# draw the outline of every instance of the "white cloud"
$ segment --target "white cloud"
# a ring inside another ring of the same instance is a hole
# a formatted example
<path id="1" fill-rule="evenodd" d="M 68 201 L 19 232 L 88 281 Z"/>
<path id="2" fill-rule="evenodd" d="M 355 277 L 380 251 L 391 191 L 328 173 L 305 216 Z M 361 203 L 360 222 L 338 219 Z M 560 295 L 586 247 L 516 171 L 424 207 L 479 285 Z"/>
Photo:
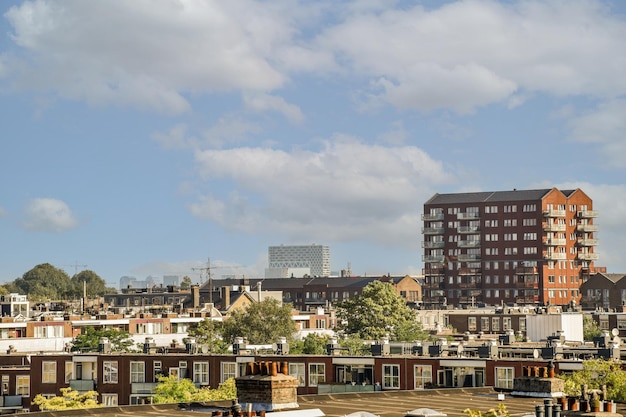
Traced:
<path id="1" fill-rule="evenodd" d="M 300 123 L 303 121 L 304 117 L 299 107 L 289 103 L 279 97 L 266 94 L 258 94 L 254 95 L 247 95 L 244 99 L 246 106 L 250 109 L 255 111 L 264 112 L 269 110 L 276 111 L 282 114 L 293 123 Z"/>
<path id="2" fill-rule="evenodd" d="M 593 144 L 600 148 L 600 152 L 603 157 L 602 163 L 616 168 L 626 168 L 626 137 L 623 135 L 626 130 L 626 99 L 620 99 L 602 103 L 597 108 L 582 115 L 578 115 L 570 120 L 570 125 L 572 132 L 569 138 L 574 141 Z"/>
<path id="3" fill-rule="evenodd" d="M 417 148 L 409 146 L 390 148 L 365 144 L 352 138 L 338 136 L 324 144 L 323 148 L 316 152 L 296 149 L 291 152 L 260 148 L 242 148 L 196 152 L 199 174 L 210 183 L 222 180 L 235 182 L 237 191 L 222 197 L 215 193 L 202 196 L 189 207 L 194 215 L 217 222 L 225 227 L 251 233 L 265 231 L 281 232 L 295 239 L 320 239 L 345 241 L 354 239 L 407 244 L 414 244 L 420 220 L 421 202 L 430 197 L 437 186 L 454 181 L 454 177 L 445 171 L 442 165 Z"/>
<path id="4" fill-rule="evenodd" d="M 78 221 L 66 203 L 61 200 L 50 198 L 35 198 L 28 203 L 25 208 L 25 218 L 22 225 L 25 229 L 38 232 L 50 232 L 59 233 L 76 228 L 78 225 Z"/>

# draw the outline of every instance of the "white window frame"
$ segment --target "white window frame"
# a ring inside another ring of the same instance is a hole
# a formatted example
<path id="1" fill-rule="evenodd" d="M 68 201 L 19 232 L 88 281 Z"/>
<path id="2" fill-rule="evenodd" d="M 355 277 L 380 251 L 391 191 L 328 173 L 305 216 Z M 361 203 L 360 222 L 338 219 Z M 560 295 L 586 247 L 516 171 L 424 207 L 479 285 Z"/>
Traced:
<path id="1" fill-rule="evenodd" d="M 494 380 L 495 382 L 494 387 L 504 389 L 513 389 L 513 384 L 515 372 L 513 367 L 494 367 Z"/>
<path id="2" fill-rule="evenodd" d="M 67 384 L 73 379 L 74 371 L 74 365 L 72 361 L 65 361 L 65 383 Z"/>
<path id="3" fill-rule="evenodd" d="M 289 363 L 289 375 L 295 377 L 298 382 L 298 386 L 306 386 L 306 370 L 305 363 Z"/>
<path id="4" fill-rule="evenodd" d="M 22 396 L 29 397 L 30 395 L 30 376 L 28 375 L 17 375 L 16 378 L 16 395 L 20 395 Z"/>
<path id="5" fill-rule="evenodd" d="M 231 378 L 236 378 L 238 375 L 238 367 L 236 362 L 221 362 L 221 378 L 220 382 L 222 383 Z"/>
<path id="6" fill-rule="evenodd" d="M 102 399 L 101 403 L 102 403 L 104 407 L 113 407 L 118 405 L 118 394 L 116 393 L 105 393 L 101 394 Z"/>
<path id="7" fill-rule="evenodd" d="M 382 389 L 400 389 L 400 364 L 383 364 L 382 371 L 383 375 L 382 382 Z"/>
<path id="8" fill-rule="evenodd" d="M 427 365 L 416 364 L 414 367 L 414 389 L 418 390 L 419 389 L 424 389 L 427 383 L 432 385 L 433 381 L 432 376 L 432 365 Z"/>
<path id="9" fill-rule="evenodd" d="M 314 387 L 321 383 L 325 382 L 325 363 L 309 363 L 308 368 L 309 374 L 308 383 L 309 381 L 309 386 Z"/>
<path id="10" fill-rule="evenodd" d="M 119 380 L 119 374 L 118 361 L 103 361 L 103 370 L 102 374 L 103 378 L 103 384 L 117 384 Z"/>
<path id="11" fill-rule="evenodd" d="M 129 366 L 130 370 L 130 383 L 142 383 L 146 382 L 145 375 L 145 361 L 131 361 Z"/>
<path id="12" fill-rule="evenodd" d="M 42 384 L 56 384 L 57 380 L 57 376 L 56 373 L 57 369 L 57 365 L 56 361 L 42 361 Z"/>
<path id="13" fill-rule="evenodd" d="M 209 385 L 209 362 L 193 362 L 193 382 L 196 384 L 205 385 Z"/>

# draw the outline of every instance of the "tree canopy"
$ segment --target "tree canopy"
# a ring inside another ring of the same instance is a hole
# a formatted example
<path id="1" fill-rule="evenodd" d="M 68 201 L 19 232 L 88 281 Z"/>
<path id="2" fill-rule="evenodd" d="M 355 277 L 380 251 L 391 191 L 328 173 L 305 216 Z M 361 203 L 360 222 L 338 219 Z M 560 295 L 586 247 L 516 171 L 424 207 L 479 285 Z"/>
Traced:
<path id="1" fill-rule="evenodd" d="M 82 333 L 74 338 L 71 342 L 71 351 L 92 352 L 97 351 L 101 340 L 105 337 L 111 345 L 112 352 L 128 352 L 133 350 L 134 343 L 128 332 L 115 329 L 95 329 L 94 327 L 88 326 L 83 329 Z"/>
<path id="2" fill-rule="evenodd" d="M 190 326 L 188 330 L 188 335 L 193 337 L 196 339 L 196 343 L 205 347 L 206 351 L 205 353 L 226 353 L 228 350 L 229 344 L 222 339 L 222 323 L 205 317 L 205 319 Z"/>
<path id="3" fill-rule="evenodd" d="M 565 381 L 565 393 L 572 396 L 581 394 L 581 386 L 586 383 L 589 389 L 599 389 L 603 385 L 607 385 L 607 393 L 608 399 L 619 401 L 626 401 L 626 371 L 623 371 L 619 362 L 600 359 L 582 361 L 583 369 L 574 372 L 570 375 L 559 375 L 557 376 Z"/>
<path id="4" fill-rule="evenodd" d="M 107 294 L 115 293 L 118 291 L 114 288 L 106 287 L 106 281 L 92 270 L 84 270 L 72 276 L 71 280 L 73 288 L 72 289 L 74 296 L 81 297 L 83 294 L 83 282 L 86 283 L 87 294 L 88 298 L 95 298 Z"/>
<path id="5" fill-rule="evenodd" d="M 326 347 L 329 341 L 329 337 L 326 335 L 319 335 L 315 333 L 310 333 L 301 340 L 295 341 L 290 345 L 289 350 L 290 354 L 306 354 L 319 355 L 326 354 Z"/>
<path id="6" fill-rule="evenodd" d="M 155 387 L 153 400 L 154 404 L 173 403 L 205 402 L 209 401 L 230 400 L 237 397 L 237 394 L 234 377 L 224 381 L 217 389 L 203 388 L 197 388 L 193 382 L 189 379 L 183 379 L 179 380 L 177 376 L 158 376 L 159 384 Z"/>
<path id="7" fill-rule="evenodd" d="M 283 304 L 278 300 L 271 298 L 267 298 L 260 302 L 253 303 L 244 310 L 243 309 L 234 311 L 223 323 L 222 337 L 225 342 L 232 343 L 235 337 L 245 337 L 252 344 L 266 344 L 275 343 L 279 337 L 285 337 L 289 340 L 292 340 L 296 327 L 291 315 L 292 308 L 291 304 Z"/>
<path id="8" fill-rule="evenodd" d="M 22 277 L 14 280 L 12 284 L 19 293 L 28 295 L 29 299 L 33 301 L 42 301 L 66 299 L 73 296 L 73 286 L 69 276 L 66 272 L 47 263 L 37 265 L 33 268 L 25 273 Z"/>
<path id="9" fill-rule="evenodd" d="M 48 398 L 45 397 L 41 394 L 37 394 L 33 399 L 32 404 L 38 406 L 41 411 L 53 411 L 75 409 L 81 409 L 101 407 L 103 406 L 97 402 L 98 392 L 94 391 L 89 391 L 81 394 L 77 391 L 73 390 L 69 387 L 60 388 L 61 395 Z"/>
<path id="10" fill-rule="evenodd" d="M 414 310 L 407 306 L 403 298 L 399 296 L 391 283 L 379 281 L 371 281 L 363 290 L 361 294 L 339 303 L 337 313 L 339 321 L 338 330 L 345 335 L 365 340 L 380 340 L 387 336 L 394 341 L 409 341 L 426 339 L 428 335 L 422 331 L 420 324 L 416 320 L 416 315 Z"/>

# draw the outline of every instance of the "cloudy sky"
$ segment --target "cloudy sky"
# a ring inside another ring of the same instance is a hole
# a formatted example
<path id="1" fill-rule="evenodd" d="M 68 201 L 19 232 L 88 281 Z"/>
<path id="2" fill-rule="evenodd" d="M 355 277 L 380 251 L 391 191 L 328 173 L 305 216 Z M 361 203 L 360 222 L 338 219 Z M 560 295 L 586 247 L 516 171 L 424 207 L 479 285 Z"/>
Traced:
<path id="1" fill-rule="evenodd" d="M 0 282 L 13 280 L 39 263 L 48 262 L 71 273 L 87 267 L 115 285 L 121 276 L 187 274 L 199 281 L 197 268 L 210 257 L 215 277 L 228 273 L 262 276 L 270 244 L 328 244 L 334 272 L 351 265 L 354 274 L 415 273 L 422 271 L 420 217 L 424 202 L 435 193 L 562 187 L 579 187 L 593 198 L 600 228 L 599 264 L 626 274 L 626 37 L 626 2 L 585 0 L 343 1 L 272 1 L 132 0 L 1 1 L 0 7 Z"/>

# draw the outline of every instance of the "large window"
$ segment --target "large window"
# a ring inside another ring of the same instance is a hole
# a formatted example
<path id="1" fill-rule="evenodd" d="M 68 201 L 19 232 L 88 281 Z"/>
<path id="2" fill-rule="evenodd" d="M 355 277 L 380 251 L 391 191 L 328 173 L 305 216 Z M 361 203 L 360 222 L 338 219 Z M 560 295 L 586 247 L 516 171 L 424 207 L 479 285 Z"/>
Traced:
<path id="1" fill-rule="evenodd" d="M 298 386 L 305 386 L 306 384 L 305 369 L 305 364 L 303 363 L 289 363 L 289 375 L 293 376 L 298 382 Z"/>
<path id="2" fill-rule="evenodd" d="M 118 404 L 118 394 L 106 393 L 107 394 L 102 394 L 102 404 L 106 407 L 117 406 Z"/>
<path id="3" fill-rule="evenodd" d="M 414 365 L 414 389 L 423 389 L 432 386 L 432 365 Z"/>
<path id="4" fill-rule="evenodd" d="M 130 369 L 131 383 L 141 383 L 145 382 L 145 362 L 138 362 L 132 361 L 134 362 L 130 362 Z"/>
<path id="5" fill-rule="evenodd" d="M 73 378 L 73 370 L 74 366 L 72 361 L 66 361 L 65 364 L 65 383 L 68 384 Z"/>
<path id="6" fill-rule="evenodd" d="M 118 361 L 103 361 L 103 383 L 118 383 Z"/>
<path id="7" fill-rule="evenodd" d="M 513 367 L 495 367 L 495 387 L 498 388 L 509 389 L 513 389 L 514 369 Z"/>
<path id="8" fill-rule="evenodd" d="M 222 362 L 221 365 L 221 382 L 223 382 L 231 378 L 233 378 L 237 377 L 237 363 L 235 362 Z"/>
<path id="9" fill-rule="evenodd" d="M 321 363 L 313 363 L 309 365 L 309 386 L 316 386 L 321 383 L 325 383 L 325 364 Z"/>
<path id="10" fill-rule="evenodd" d="M 16 378 L 16 395 L 26 396 L 30 396 L 30 376 L 26 375 L 17 375 Z"/>
<path id="11" fill-rule="evenodd" d="M 193 382 L 197 384 L 203 385 L 207 385 L 209 382 L 209 366 L 208 362 L 194 362 L 193 367 Z"/>
<path id="12" fill-rule="evenodd" d="M 383 365 L 383 389 L 400 389 L 400 365 Z"/>
<path id="13" fill-rule="evenodd" d="M 52 384 L 56 383 L 56 362 L 48 361 L 44 361 L 42 364 L 42 383 Z"/>
<path id="14" fill-rule="evenodd" d="M 468 329 L 471 333 L 472 332 L 476 331 L 477 327 L 476 328 L 477 324 L 476 317 L 468 317 Z"/>

